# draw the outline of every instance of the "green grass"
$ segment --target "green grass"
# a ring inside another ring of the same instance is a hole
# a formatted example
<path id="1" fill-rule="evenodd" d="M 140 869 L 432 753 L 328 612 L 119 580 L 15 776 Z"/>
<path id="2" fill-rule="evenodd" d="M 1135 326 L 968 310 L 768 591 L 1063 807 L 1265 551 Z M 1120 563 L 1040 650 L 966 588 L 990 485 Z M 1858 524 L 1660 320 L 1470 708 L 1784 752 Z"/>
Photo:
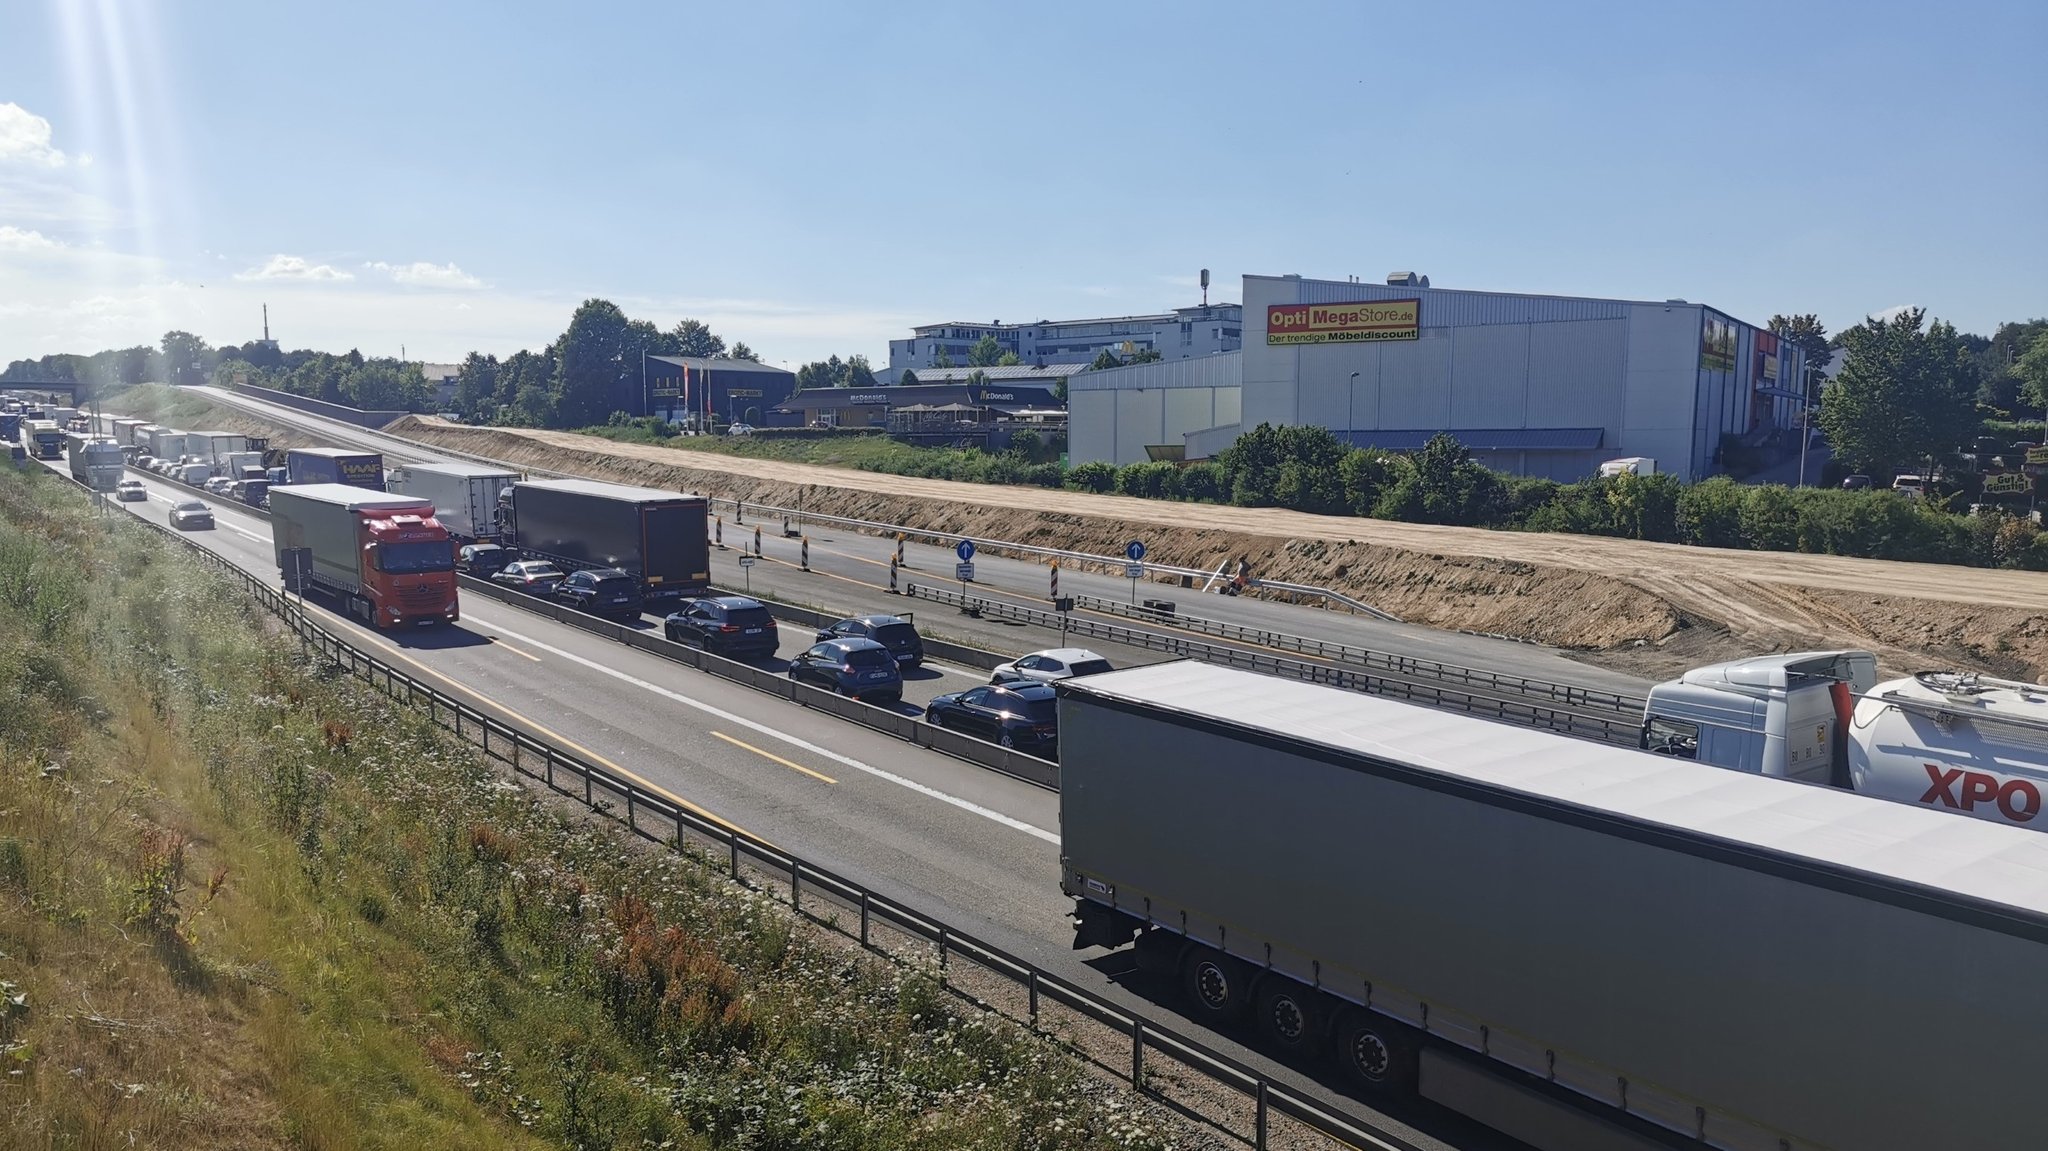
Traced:
<path id="1" fill-rule="evenodd" d="M 161 384 L 143 384 L 106 396 L 102 404 L 108 410 L 121 412 L 133 418 L 179 426 L 199 424 L 221 414 L 223 410 L 206 398 L 181 389 Z"/>
<path id="2" fill-rule="evenodd" d="M 1014 452 L 989 453 L 978 450 L 911 446 L 883 435 L 804 438 L 701 436 L 662 437 L 639 425 L 589 427 L 580 432 L 621 442 L 649 444 L 689 452 L 802 463 L 916 477 L 974 482 L 1060 487 L 1065 471 L 1057 462 L 1031 463 Z"/>
<path id="3" fill-rule="evenodd" d="M 224 579 L 126 518 L 96 519 L 77 492 L 44 475 L 0 472 L 0 982 L 0 1148 L 167 1146 L 408 1147 L 1089 1148 L 1166 1146 L 1169 1135 L 1050 1045 L 999 1019 L 967 1010 L 929 978 L 822 939 L 768 896 L 727 882 L 704 860 L 636 845 L 610 826 L 592 827 L 500 779 L 465 743 L 304 658 Z"/>

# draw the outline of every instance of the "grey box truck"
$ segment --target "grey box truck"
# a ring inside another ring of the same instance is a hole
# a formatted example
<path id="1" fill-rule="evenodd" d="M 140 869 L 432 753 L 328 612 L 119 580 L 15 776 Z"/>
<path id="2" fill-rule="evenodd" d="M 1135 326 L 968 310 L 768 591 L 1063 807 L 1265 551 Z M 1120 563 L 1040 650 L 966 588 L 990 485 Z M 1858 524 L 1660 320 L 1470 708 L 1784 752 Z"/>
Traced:
<path id="1" fill-rule="evenodd" d="M 1709 1147 L 1741 1151 L 1913 1151 L 2041 1145 L 2041 1079 L 2048 1057 L 2048 836 L 1783 779 L 1759 777 L 1227 668 L 1182 661 L 1059 681 L 1062 887 L 1077 902 L 1075 947 L 1135 945 L 1140 967 L 1176 979 L 1189 1013 L 1213 1025 L 1248 1025 L 1283 1055 L 1331 1059 L 1365 1090 L 1413 1090 L 1542 1148 Z"/>
<path id="2" fill-rule="evenodd" d="M 342 449 L 288 449 L 285 465 L 290 485 L 334 483 L 383 492 L 386 484 L 382 453 Z"/>

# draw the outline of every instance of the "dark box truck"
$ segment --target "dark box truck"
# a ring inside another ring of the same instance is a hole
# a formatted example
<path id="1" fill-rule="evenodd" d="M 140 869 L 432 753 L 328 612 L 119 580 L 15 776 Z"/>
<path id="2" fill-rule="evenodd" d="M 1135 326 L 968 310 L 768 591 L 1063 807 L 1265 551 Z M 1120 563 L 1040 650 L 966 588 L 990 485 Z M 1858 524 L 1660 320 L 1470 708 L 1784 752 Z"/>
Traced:
<path id="1" fill-rule="evenodd" d="M 286 471 L 292 485 L 336 483 L 377 491 L 386 490 L 382 453 L 339 449 L 292 449 L 287 452 Z"/>
<path id="2" fill-rule="evenodd" d="M 1272 1049 L 1335 1064 L 1367 1090 L 1409 1089 L 1549 1151 L 1677 1147 L 1751 1151 L 1915 1151 L 2042 1147 L 2043 1036 L 2048 1034 L 2048 835 L 1825 788 L 1726 770 L 1209 664 L 1182 661 L 1059 681 L 1062 890 L 1077 900 L 1076 946 L 1134 944 L 1140 968 L 1177 980 L 1188 1011 L 1208 1024 L 1255 1029 Z"/>
<path id="3" fill-rule="evenodd" d="M 505 534 L 503 542 L 525 557 L 550 560 L 565 570 L 614 566 L 638 577 L 650 610 L 709 590 L 708 504 L 703 497 L 592 480 L 524 480 L 508 487 L 501 496 L 501 521 Z"/>

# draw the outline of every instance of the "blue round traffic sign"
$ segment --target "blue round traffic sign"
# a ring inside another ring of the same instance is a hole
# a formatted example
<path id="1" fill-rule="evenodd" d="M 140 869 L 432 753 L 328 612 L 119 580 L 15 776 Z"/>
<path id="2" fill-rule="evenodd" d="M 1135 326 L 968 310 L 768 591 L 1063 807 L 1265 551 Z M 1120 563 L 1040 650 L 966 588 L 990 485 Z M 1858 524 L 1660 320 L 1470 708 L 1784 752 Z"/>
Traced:
<path id="1" fill-rule="evenodd" d="M 975 544 L 969 539 L 962 539 L 955 548 L 956 554 L 961 562 L 970 561 L 976 552 Z"/>
<path id="2" fill-rule="evenodd" d="M 1127 559 L 1133 562 L 1138 562 L 1143 560 L 1147 550 L 1142 541 L 1132 540 L 1126 545 L 1125 552 Z"/>

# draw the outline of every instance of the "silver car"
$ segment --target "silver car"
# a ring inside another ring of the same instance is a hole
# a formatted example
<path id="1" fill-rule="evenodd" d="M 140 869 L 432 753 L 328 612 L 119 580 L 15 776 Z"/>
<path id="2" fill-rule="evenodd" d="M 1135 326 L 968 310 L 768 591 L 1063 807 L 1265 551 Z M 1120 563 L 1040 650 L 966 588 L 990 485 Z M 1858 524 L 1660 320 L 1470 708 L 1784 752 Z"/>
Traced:
<path id="1" fill-rule="evenodd" d="M 171 526 L 180 530 L 211 529 L 216 526 L 212 509 L 200 500 L 183 500 L 173 505 L 169 517 Z"/>

